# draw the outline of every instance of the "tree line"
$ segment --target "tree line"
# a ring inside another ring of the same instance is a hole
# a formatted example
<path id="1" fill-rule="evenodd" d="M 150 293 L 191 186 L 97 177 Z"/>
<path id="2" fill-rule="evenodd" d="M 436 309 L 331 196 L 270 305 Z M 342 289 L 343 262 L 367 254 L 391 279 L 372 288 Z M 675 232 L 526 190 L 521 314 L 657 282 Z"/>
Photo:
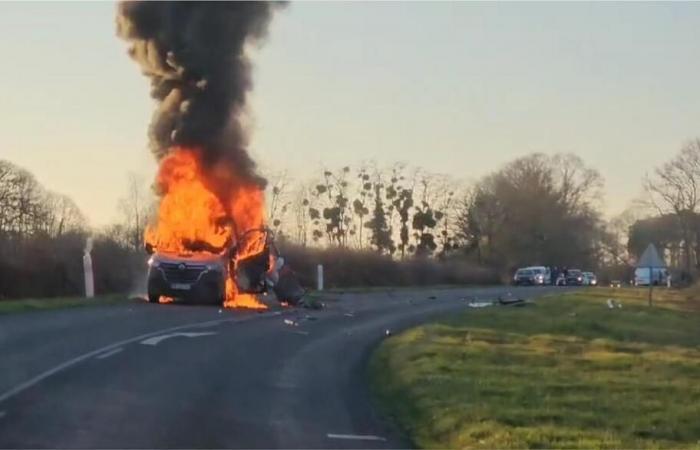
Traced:
<path id="1" fill-rule="evenodd" d="M 608 271 L 617 278 L 627 276 L 635 260 L 649 243 L 654 243 L 672 266 L 680 268 L 684 280 L 691 280 L 700 268 L 700 139 L 696 139 L 642 180 L 645 197 L 636 210 L 605 221 L 601 211 L 604 181 L 600 174 L 575 155 L 533 153 L 514 160 L 475 181 L 468 182 L 397 163 L 384 167 L 373 164 L 320 169 L 317 178 L 298 180 L 283 172 L 269 177 L 267 200 L 269 225 L 276 232 L 278 243 L 297 258 L 297 265 L 310 272 L 301 276 L 310 283 L 314 264 L 304 260 L 345 261 L 348 265 L 385 266 L 403 285 L 424 272 L 433 274 L 423 282 L 460 282 L 459 271 L 480 268 L 479 280 L 493 279 L 493 273 L 507 274 L 518 266 L 537 264 Z M 118 205 L 119 221 L 96 230 L 89 227 L 83 213 L 69 197 L 45 190 L 30 172 L 7 161 L 0 162 L 0 298 L 24 296 L 77 295 L 82 293 L 82 252 L 88 235 L 92 237 L 97 292 L 122 292 L 132 290 L 144 274 L 143 232 L 157 205 L 146 178 L 130 174 L 126 191 Z M 347 283 L 357 283 L 378 270 L 348 273 Z M 342 286 L 344 270 L 337 270 L 338 283 Z M 376 284 L 386 279 L 378 277 L 370 282 Z M 426 265 L 415 261 L 435 261 Z"/>
<path id="2" fill-rule="evenodd" d="M 95 286 L 97 292 L 126 292 L 134 288 L 134 281 L 143 277 L 144 261 L 141 245 L 143 229 L 135 230 L 134 223 L 145 223 L 145 210 L 141 209 L 142 218 L 134 222 L 133 209 L 133 196 L 126 195 L 121 203 L 123 220 L 99 230 L 90 229 L 84 215 L 71 198 L 45 189 L 30 172 L 8 161 L 0 160 L 0 298 L 82 295 L 84 287 L 82 257 L 88 236 L 94 239 L 92 254 L 95 271 Z M 147 196 L 138 191 L 137 198 L 147 201 Z M 131 187 L 137 186 L 130 182 Z"/>
<path id="3" fill-rule="evenodd" d="M 293 182 L 285 173 L 272 178 L 269 196 L 269 215 L 278 235 L 298 245 L 326 246 L 371 251 L 403 260 L 407 258 L 459 258 L 505 271 L 521 265 L 532 264 L 590 267 L 598 267 L 608 259 L 614 240 L 601 216 L 598 203 L 603 187 L 602 177 L 575 155 L 561 154 L 552 156 L 536 153 L 515 160 L 472 184 L 398 164 L 383 168 L 372 165 L 363 165 L 355 169 L 348 166 L 335 170 L 324 169 L 316 180 Z"/>

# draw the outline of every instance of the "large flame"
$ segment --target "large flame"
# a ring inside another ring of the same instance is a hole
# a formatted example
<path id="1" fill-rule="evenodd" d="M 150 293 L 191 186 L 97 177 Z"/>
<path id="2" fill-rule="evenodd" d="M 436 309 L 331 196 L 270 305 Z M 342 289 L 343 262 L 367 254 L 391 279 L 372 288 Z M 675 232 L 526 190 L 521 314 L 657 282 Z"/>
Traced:
<path id="1" fill-rule="evenodd" d="M 244 239 L 246 231 L 263 229 L 264 225 L 264 194 L 257 185 L 240 181 L 227 168 L 220 165 L 205 166 L 202 161 L 201 152 L 196 149 L 178 147 L 172 149 L 166 157 L 162 159 L 156 181 L 161 198 L 156 223 L 145 230 L 145 242 L 162 252 L 186 255 L 198 253 L 223 254 L 234 244 L 238 245 L 237 259 L 257 254 L 264 250 L 265 238 Z M 266 306 L 259 302 L 254 295 L 238 293 L 231 269 L 226 284 L 226 296 L 224 306 L 262 309 Z"/>

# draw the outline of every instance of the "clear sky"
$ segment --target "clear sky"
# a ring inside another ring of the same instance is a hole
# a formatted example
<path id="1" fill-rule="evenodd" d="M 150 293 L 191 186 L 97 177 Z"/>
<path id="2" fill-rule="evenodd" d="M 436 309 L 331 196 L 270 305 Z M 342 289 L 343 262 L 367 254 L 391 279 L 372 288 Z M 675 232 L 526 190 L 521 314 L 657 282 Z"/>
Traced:
<path id="1" fill-rule="evenodd" d="M 403 161 L 436 172 L 474 179 L 514 158 L 534 151 L 576 153 L 605 176 L 607 191 L 604 207 L 609 215 L 622 210 L 640 191 L 640 178 L 679 149 L 683 142 L 700 134 L 700 3 L 308 3 L 293 3 L 274 18 L 267 43 L 255 57 L 255 90 L 250 99 L 254 116 L 253 154 L 269 169 L 288 169 L 300 178 L 315 175 L 322 164 L 334 167 L 369 160 L 385 163 Z M 114 34 L 114 3 L 0 3 L 0 137 L 0 156 L 30 169 L 47 188 L 71 195 L 96 226 L 115 219 L 117 199 L 124 192 L 128 172 L 152 176 L 156 167 L 146 147 L 146 130 L 153 106 L 146 80 L 125 54 L 125 45 Z"/>

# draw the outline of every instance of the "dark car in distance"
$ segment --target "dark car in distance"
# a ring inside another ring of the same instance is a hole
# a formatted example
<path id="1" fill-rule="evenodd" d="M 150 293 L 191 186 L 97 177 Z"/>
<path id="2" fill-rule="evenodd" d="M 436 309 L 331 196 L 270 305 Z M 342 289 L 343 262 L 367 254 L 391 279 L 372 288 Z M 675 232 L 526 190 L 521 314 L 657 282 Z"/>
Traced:
<path id="1" fill-rule="evenodd" d="M 513 278 L 513 283 L 516 285 L 532 285 L 536 284 L 536 278 L 537 274 L 533 270 L 529 269 L 523 269 L 521 268 L 516 271 Z"/>
<path id="2" fill-rule="evenodd" d="M 584 276 L 582 271 L 577 269 L 569 269 L 566 274 L 565 278 L 565 282 L 567 286 L 579 286 L 583 285 L 584 281 Z"/>

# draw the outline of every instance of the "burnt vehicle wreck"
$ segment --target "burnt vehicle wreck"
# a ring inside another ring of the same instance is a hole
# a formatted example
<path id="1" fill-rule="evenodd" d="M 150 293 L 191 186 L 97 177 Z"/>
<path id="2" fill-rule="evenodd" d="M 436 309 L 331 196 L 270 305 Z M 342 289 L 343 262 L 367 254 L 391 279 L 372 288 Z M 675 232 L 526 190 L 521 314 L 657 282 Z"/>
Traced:
<path id="1" fill-rule="evenodd" d="M 296 305 L 301 302 L 305 292 L 294 273 L 286 264 L 274 243 L 274 239 L 269 229 L 248 230 L 232 245 L 220 252 L 202 250 L 176 254 L 160 251 L 147 243 L 145 248 L 150 257 L 148 261 L 147 286 L 148 301 L 157 304 L 162 296 L 182 299 L 194 303 L 206 303 L 224 305 L 230 292 L 227 288 L 227 282 L 232 281 L 235 285 L 234 295 L 249 294 L 263 294 L 272 292 L 280 303 Z M 263 242 L 262 251 L 249 255 L 246 250 L 251 247 L 250 241 Z"/>

